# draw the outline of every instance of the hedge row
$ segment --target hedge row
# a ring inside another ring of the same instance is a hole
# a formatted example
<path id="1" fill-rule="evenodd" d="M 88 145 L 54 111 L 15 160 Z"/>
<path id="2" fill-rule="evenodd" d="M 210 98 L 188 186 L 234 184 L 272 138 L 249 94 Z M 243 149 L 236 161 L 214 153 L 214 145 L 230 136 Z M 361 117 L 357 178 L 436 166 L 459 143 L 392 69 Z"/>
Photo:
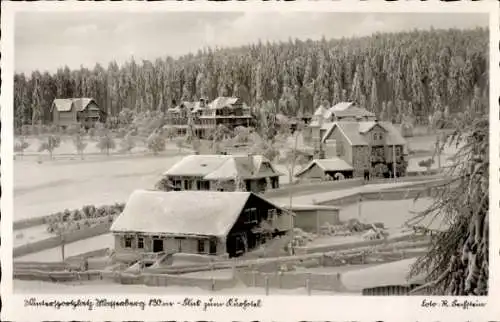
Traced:
<path id="1" fill-rule="evenodd" d="M 80 209 L 69 210 L 67 209 L 62 212 L 55 213 L 49 216 L 46 221 L 47 227 L 47 231 L 50 233 L 56 233 L 60 231 L 66 231 L 79 230 L 83 227 L 90 227 L 108 222 L 110 222 L 123 211 L 126 203 L 115 203 L 117 204 L 97 207 L 93 205 L 88 205 L 84 206 Z"/>

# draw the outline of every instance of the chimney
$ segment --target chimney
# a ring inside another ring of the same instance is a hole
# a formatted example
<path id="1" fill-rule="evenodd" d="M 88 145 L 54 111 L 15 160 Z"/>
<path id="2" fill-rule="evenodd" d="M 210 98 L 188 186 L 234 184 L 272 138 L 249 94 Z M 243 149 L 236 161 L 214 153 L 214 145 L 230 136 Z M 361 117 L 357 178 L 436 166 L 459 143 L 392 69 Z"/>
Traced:
<path id="1" fill-rule="evenodd" d="M 204 98 L 200 98 L 199 103 L 200 101 L 200 107 L 203 108 L 205 107 L 205 99 Z"/>

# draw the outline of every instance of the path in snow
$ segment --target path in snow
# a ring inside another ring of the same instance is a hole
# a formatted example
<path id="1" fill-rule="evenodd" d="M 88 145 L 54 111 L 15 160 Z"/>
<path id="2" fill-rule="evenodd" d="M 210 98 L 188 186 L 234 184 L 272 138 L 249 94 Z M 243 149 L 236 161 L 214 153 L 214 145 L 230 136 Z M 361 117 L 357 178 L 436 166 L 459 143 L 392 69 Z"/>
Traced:
<path id="1" fill-rule="evenodd" d="M 421 184 L 427 181 L 417 181 L 415 182 L 398 182 L 378 184 L 372 184 L 355 187 L 352 188 L 335 190 L 327 192 L 304 194 L 297 196 L 293 196 L 292 204 L 303 205 L 312 204 L 316 201 L 325 201 L 348 196 L 364 192 L 373 192 L 382 191 L 388 189 L 410 187 L 417 184 Z M 284 206 L 289 206 L 289 196 L 283 197 L 268 198 L 276 204 Z M 436 181 L 434 180 L 429 180 L 428 182 Z"/>

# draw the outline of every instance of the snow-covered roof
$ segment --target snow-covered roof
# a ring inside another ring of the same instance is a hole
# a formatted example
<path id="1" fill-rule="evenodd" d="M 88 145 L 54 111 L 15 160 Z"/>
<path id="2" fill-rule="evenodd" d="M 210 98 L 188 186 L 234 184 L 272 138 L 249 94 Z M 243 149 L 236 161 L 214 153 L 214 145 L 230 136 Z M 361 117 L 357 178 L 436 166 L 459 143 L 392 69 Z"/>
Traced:
<path id="1" fill-rule="evenodd" d="M 312 161 L 305 167 L 298 172 L 295 176 L 300 176 L 309 171 L 312 167 L 316 165 L 324 171 L 350 171 L 354 169 L 350 164 L 343 160 L 339 158 L 331 158 L 329 159 L 316 159 Z"/>
<path id="2" fill-rule="evenodd" d="M 208 105 L 212 109 L 220 109 L 227 106 L 235 104 L 239 101 L 239 99 L 235 97 L 218 97 Z"/>
<path id="3" fill-rule="evenodd" d="M 328 130 L 333 126 L 334 122 L 326 122 L 322 123 L 320 127 L 322 131 L 323 130 Z"/>
<path id="4" fill-rule="evenodd" d="M 66 112 L 71 110 L 73 102 L 72 99 L 54 99 L 53 103 L 52 108 L 54 107 L 60 112 Z"/>
<path id="5" fill-rule="evenodd" d="M 361 133 L 365 133 L 371 130 L 378 122 L 372 121 L 368 121 L 366 122 L 361 122 L 359 126 L 359 132 Z M 383 128 L 384 130 L 386 129 L 384 128 Z"/>
<path id="6" fill-rule="evenodd" d="M 175 235 L 226 236 L 235 223 L 252 192 L 224 192 L 202 191 L 176 191 L 172 192 L 137 190 L 130 196 L 122 213 L 112 224 L 110 231 L 117 232 L 161 233 Z"/>
<path id="7" fill-rule="evenodd" d="M 329 108 L 326 108 L 322 105 L 317 108 L 314 114 L 314 116 L 320 117 L 326 120 L 330 119 L 334 115 L 337 117 L 375 117 L 375 114 L 369 111 L 364 108 L 356 106 L 354 102 L 341 102 Z"/>
<path id="8" fill-rule="evenodd" d="M 424 276 L 417 276 L 408 280 L 408 275 L 412 266 L 415 262 L 417 258 L 411 258 L 400 261 L 382 264 L 358 270 L 352 270 L 342 274 L 342 284 L 350 291 L 362 291 L 363 289 L 388 286 L 406 286 L 412 284 L 421 284 L 424 280 Z"/>
<path id="9" fill-rule="evenodd" d="M 69 98 L 65 99 L 54 99 L 51 110 L 55 107 L 59 112 L 66 112 L 71 111 L 72 107 L 75 106 L 75 107 L 78 111 L 82 111 L 88 106 L 90 102 L 95 101 L 91 98 Z"/>
<path id="10" fill-rule="evenodd" d="M 376 124 L 380 126 L 388 133 L 385 139 L 386 145 L 406 145 L 406 141 L 398 129 L 389 122 L 367 121 L 353 122 L 339 121 L 333 123 L 323 137 L 321 142 L 325 142 L 329 137 L 335 128 L 338 127 L 352 146 L 362 146 L 370 144 L 364 134 L 368 133 Z"/>
<path id="11" fill-rule="evenodd" d="M 73 101 L 75 108 L 79 111 L 83 111 L 93 100 L 92 98 L 74 98 Z"/>
<path id="12" fill-rule="evenodd" d="M 309 124 L 308 126 L 311 127 L 319 127 L 321 125 L 321 121 L 316 119 L 313 119 Z"/>
<path id="13" fill-rule="evenodd" d="M 316 116 L 323 116 L 324 114 L 327 110 L 324 106 L 320 105 L 316 110 L 313 115 Z"/>
<path id="14" fill-rule="evenodd" d="M 335 116 L 340 118 L 343 117 L 353 117 L 357 118 L 370 117 L 375 117 L 375 114 L 363 108 L 357 107 L 352 105 L 349 109 L 341 111 L 332 111 L 332 112 Z"/>
<path id="15" fill-rule="evenodd" d="M 268 159 L 261 155 L 247 155 L 243 156 L 235 155 L 191 155 L 184 158 L 172 166 L 164 175 L 175 176 L 194 176 L 201 177 L 207 180 L 211 180 L 230 179 L 238 176 L 244 179 L 263 177 L 270 177 L 283 175 L 277 171 Z M 265 170 L 261 168 L 264 163 L 270 166 Z"/>
<path id="16" fill-rule="evenodd" d="M 344 111 L 352 106 L 353 106 L 354 103 L 352 102 L 340 102 L 333 106 L 332 106 L 330 110 L 334 112 Z"/>

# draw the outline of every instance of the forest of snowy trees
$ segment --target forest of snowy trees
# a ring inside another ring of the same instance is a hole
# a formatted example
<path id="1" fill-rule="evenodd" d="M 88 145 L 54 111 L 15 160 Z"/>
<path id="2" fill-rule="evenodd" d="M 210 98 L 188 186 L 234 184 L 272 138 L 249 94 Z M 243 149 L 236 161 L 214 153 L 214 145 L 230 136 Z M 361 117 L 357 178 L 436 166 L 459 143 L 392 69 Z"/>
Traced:
<path id="1" fill-rule="evenodd" d="M 259 43 L 237 48 L 207 49 L 175 59 L 170 57 L 138 62 L 131 59 L 121 66 L 113 61 L 105 68 L 97 63 L 93 69 L 83 67 L 75 71 L 63 66 L 54 74 L 36 71 L 30 75 L 15 74 L 14 107 L 15 126 L 50 122 L 50 108 L 53 98 L 92 97 L 107 110 L 111 120 L 117 117 L 123 109 L 137 113 L 148 111 L 163 112 L 175 102 L 196 100 L 202 97 L 213 99 L 219 96 L 238 96 L 255 111 L 263 107 L 273 112 L 291 115 L 312 113 L 320 104 L 329 105 L 346 100 L 352 100 L 378 114 L 380 118 L 399 122 L 405 117 L 410 117 L 417 123 L 425 124 L 436 111 L 453 114 L 466 113 L 474 110 L 474 106 L 487 101 L 488 71 L 488 30 L 479 28 L 471 30 L 435 30 L 380 34 L 359 38 L 312 41 L 294 40 L 277 43 Z"/>

